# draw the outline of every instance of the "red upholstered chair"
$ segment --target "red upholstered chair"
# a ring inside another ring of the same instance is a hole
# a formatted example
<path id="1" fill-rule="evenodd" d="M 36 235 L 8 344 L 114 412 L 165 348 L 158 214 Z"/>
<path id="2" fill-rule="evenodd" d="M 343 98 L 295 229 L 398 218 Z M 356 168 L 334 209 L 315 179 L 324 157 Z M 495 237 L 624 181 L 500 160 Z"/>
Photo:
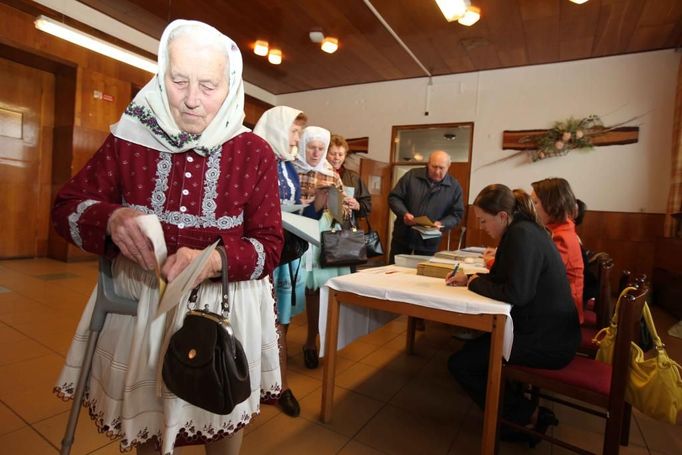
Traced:
<path id="1" fill-rule="evenodd" d="M 541 396 L 592 414 L 604 417 L 606 421 L 602 454 L 610 455 L 618 453 L 620 444 L 627 445 L 629 437 L 630 405 L 625 402 L 625 391 L 630 365 L 630 342 L 637 337 L 644 302 L 648 290 L 647 286 L 641 286 L 621 297 L 618 316 L 619 324 L 614 348 L 613 365 L 582 356 L 576 356 L 570 364 L 559 370 L 539 369 L 507 364 L 502 367 L 501 396 L 503 398 L 505 381 L 515 381 L 530 385 L 532 390 L 543 390 Z M 500 417 L 498 425 L 506 425 L 516 430 L 526 432 L 578 453 L 591 453 L 575 445 L 534 431 L 505 420 Z M 576 400 L 585 404 L 575 404 Z M 567 402 L 566 397 L 572 400 Z"/>
<path id="2" fill-rule="evenodd" d="M 602 328 L 608 326 L 613 309 L 613 301 L 611 291 L 610 276 L 613 266 L 613 262 L 609 255 L 605 253 L 598 253 L 599 257 L 595 260 L 598 266 L 598 271 L 599 293 L 591 310 L 588 305 L 584 312 L 584 322 L 581 328 L 581 344 L 579 348 L 579 353 L 592 357 L 596 354 L 597 347 L 592 341 L 597 332 Z"/>

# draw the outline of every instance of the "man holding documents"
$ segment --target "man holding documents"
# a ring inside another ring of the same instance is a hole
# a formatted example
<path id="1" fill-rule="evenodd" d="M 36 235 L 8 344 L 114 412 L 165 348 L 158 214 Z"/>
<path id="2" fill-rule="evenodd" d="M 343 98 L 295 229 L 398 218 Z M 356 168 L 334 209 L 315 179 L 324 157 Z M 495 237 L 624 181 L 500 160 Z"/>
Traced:
<path id="1" fill-rule="evenodd" d="M 389 263 L 393 263 L 396 254 L 432 255 L 436 252 L 443 231 L 452 229 L 461 221 L 464 211 L 461 186 L 457 180 L 448 174 L 450 163 L 450 156 L 443 151 L 435 151 L 430 156 L 426 168 L 416 168 L 406 173 L 398 182 L 389 195 L 389 206 L 396 216 L 391 245 Z"/>

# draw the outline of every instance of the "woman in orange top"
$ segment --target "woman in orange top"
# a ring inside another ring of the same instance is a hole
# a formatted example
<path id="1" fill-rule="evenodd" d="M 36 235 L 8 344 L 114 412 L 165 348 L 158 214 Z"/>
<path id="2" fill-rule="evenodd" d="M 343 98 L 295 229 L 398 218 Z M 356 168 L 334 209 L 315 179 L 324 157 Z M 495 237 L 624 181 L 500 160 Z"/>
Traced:
<path id="1" fill-rule="evenodd" d="M 551 232 L 553 240 L 564 262 L 573 298 L 578 311 L 580 323 L 584 322 L 583 307 L 584 266 L 580 243 L 573 219 L 576 214 L 576 199 L 568 182 L 562 178 L 548 178 L 532 183 L 533 190 L 531 197 L 534 203 L 539 217 Z"/>

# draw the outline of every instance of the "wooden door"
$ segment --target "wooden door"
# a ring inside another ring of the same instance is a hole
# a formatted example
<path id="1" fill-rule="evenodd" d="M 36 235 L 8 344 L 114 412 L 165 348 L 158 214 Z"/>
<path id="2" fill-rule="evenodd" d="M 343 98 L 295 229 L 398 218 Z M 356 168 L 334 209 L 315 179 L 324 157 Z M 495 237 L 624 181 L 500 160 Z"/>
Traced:
<path id="1" fill-rule="evenodd" d="M 378 232 L 384 249 L 384 256 L 371 259 L 370 261 L 375 264 L 385 264 L 390 247 L 388 240 L 388 222 L 389 218 L 388 195 L 391 189 L 391 167 L 389 163 L 381 162 L 366 158 L 361 159 L 359 174 L 362 180 L 367 186 L 371 195 L 372 201 L 372 209 L 369 217 L 372 229 Z M 363 225 L 363 230 L 367 227 Z"/>
<path id="2" fill-rule="evenodd" d="M 0 154 L 0 217 L 2 229 L 0 236 L 0 259 L 10 258 L 44 256 L 47 251 L 50 206 L 52 133 L 54 113 L 54 78 L 52 74 L 0 58 Z"/>

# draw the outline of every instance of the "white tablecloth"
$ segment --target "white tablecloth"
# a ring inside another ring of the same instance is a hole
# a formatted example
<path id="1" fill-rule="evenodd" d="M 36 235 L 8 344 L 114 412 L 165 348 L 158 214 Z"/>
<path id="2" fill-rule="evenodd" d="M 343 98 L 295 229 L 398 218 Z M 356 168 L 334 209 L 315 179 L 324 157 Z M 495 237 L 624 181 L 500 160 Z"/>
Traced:
<path id="1" fill-rule="evenodd" d="M 443 279 L 416 275 L 415 269 L 391 265 L 383 267 L 368 269 L 359 272 L 330 279 L 320 290 L 320 315 L 319 320 L 321 355 L 323 355 L 326 328 L 329 288 L 344 292 L 349 292 L 363 296 L 386 300 L 404 302 L 421 306 L 470 314 L 502 314 L 507 316 L 504 336 L 503 355 L 508 361 L 513 341 L 513 323 L 510 313 L 511 305 L 482 296 L 470 291 L 464 287 L 447 287 Z M 339 318 L 339 332 L 337 349 L 341 349 L 356 339 L 377 329 L 396 317 L 396 313 L 389 313 L 353 305 L 341 305 Z"/>

